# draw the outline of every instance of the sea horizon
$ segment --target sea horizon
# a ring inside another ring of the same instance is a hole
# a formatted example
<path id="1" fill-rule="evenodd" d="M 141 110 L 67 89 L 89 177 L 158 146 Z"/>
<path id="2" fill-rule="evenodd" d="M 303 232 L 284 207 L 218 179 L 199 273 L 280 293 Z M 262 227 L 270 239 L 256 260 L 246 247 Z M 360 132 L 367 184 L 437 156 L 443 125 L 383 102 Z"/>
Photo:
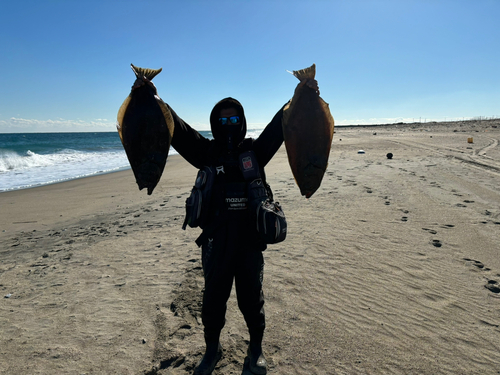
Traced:
<path id="1" fill-rule="evenodd" d="M 408 118 L 396 118 L 393 122 L 375 123 L 339 124 L 335 124 L 335 128 L 363 127 L 367 127 L 403 125 L 422 125 L 443 124 L 480 121 L 498 120 L 499 116 L 475 116 L 473 117 L 463 117 L 459 118 L 451 117 L 448 119 L 435 119 L 419 118 L 418 121 L 415 117 L 411 122 Z M 83 134 L 92 133 L 107 133 L 119 135 L 116 130 L 105 130 L 101 131 L 93 130 L 91 131 L 47 131 L 43 132 L 37 131 L 15 132 L 0 132 L 0 135 L 15 134 L 64 134 L 85 133 Z M 264 127 L 255 127 L 257 128 L 252 128 L 247 131 L 248 133 L 253 132 L 257 132 L 259 135 L 264 129 Z M 207 129 L 203 130 L 195 129 L 202 134 L 211 134 L 211 130 Z"/>

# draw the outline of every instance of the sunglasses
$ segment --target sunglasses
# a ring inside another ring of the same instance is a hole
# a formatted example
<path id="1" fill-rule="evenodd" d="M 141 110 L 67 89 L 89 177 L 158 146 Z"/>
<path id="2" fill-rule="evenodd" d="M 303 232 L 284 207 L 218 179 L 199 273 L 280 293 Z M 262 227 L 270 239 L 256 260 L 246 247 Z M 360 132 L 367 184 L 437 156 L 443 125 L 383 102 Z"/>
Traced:
<path id="1" fill-rule="evenodd" d="M 230 117 L 225 117 L 219 118 L 219 121 L 221 125 L 225 125 L 232 124 L 232 125 L 236 124 L 240 122 L 240 117 L 238 116 L 234 116 Z"/>

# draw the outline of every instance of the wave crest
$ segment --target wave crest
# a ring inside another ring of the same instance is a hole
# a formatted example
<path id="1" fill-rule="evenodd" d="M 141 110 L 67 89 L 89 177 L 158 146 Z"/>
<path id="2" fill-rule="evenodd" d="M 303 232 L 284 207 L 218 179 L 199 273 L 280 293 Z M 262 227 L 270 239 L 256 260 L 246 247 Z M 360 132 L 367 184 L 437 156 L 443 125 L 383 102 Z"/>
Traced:
<path id="1" fill-rule="evenodd" d="M 5 150 L 0 150 L 0 172 L 17 171 L 25 170 L 38 167 L 44 167 L 56 164 L 57 163 L 63 162 L 68 158 L 62 154 L 41 155 L 29 150 L 22 154 L 13 151 Z"/>

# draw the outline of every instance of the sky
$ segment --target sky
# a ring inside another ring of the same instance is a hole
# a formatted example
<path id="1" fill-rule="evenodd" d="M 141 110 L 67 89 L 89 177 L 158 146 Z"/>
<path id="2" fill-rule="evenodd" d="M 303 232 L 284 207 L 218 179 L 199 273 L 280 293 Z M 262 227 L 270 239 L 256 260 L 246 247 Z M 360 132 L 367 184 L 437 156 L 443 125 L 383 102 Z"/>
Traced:
<path id="1" fill-rule="evenodd" d="M 336 125 L 375 124 L 398 122 L 459 120 L 480 117 L 500 117 L 500 4 L 499 0 L 364 0 L 335 1 L 227 0 L 161 0 L 78 0 L 0 0 L 0 133 L 115 131 L 117 113 L 136 78 L 129 65 L 163 70 L 154 80 L 160 97 L 172 107 L 181 118 L 198 130 L 209 130 L 209 113 L 217 101 L 230 95 L 244 105 L 249 129 L 262 129 L 291 97 L 298 82 L 287 70 L 299 70 L 316 63 L 316 76 L 323 99 L 329 103 Z"/>

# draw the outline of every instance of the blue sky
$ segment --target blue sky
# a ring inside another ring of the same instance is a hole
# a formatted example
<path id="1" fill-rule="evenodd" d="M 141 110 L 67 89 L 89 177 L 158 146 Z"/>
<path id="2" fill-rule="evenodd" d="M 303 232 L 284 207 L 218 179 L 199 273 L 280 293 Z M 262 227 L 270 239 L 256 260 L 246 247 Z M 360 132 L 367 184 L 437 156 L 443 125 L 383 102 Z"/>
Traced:
<path id="1" fill-rule="evenodd" d="M 500 0 L 462 0 L 310 1 L 217 1 L 144 1 L 0 0 L 0 132 L 114 131 L 118 109 L 129 92 L 135 77 L 129 65 L 164 69 L 154 80 L 160 95 L 185 120 L 199 130 L 209 129 L 209 113 L 214 104 L 223 97 L 232 96 L 240 100 L 245 108 L 250 129 L 263 127 L 292 95 L 298 81 L 285 71 L 302 69 L 316 63 L 321 96 L 328 102 L 337 124 L 357 124 L 460 119 L 480 116 L 500 117 Z"/>

